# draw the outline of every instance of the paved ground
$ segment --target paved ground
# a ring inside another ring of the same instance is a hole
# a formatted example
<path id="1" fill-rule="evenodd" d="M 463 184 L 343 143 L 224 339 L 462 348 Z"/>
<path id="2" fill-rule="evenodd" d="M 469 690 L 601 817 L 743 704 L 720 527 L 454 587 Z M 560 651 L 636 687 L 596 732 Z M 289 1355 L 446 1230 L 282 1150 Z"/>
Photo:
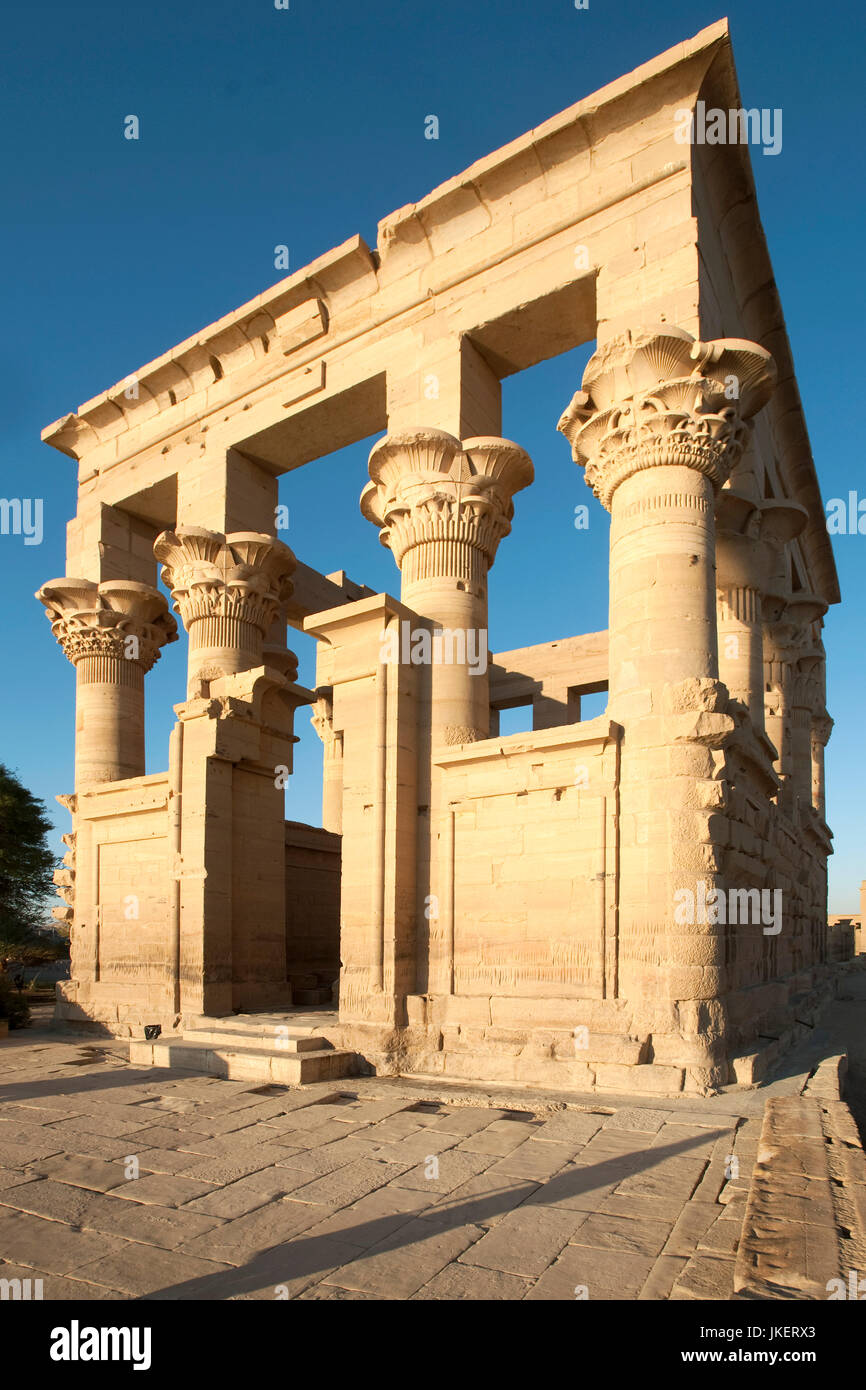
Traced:
<path id="1" fill-rule="evenodd" d="M 837 1041 L 827 1029 L 767 1090 L 727 1093 L 709 1100 L 571 1096 L 437 1087 L 393 1079 L 363 1079 L 291 1090 L 130 1067 L 122 1043 L 92 1044 L 38 1025 L 3 1044 L 0 1112 L 0 1278 L 42 1278 L 45 1299 L 576 1299 L 729 1298 L 734 1257 L 766 1094 L 797 1092 L 813 1060 Z"/>

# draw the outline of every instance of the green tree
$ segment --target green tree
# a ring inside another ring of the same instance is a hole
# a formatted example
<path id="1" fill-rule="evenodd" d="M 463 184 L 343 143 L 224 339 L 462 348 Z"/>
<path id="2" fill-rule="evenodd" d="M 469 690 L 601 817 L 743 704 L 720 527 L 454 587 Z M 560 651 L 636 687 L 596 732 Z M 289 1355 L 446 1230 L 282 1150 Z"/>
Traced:
<path id="1" fill-rule="evenodd" d="M 52 828 L 43 803 L 34 796 L 6 766 L 0 764 L 0 965 L 7 959 L 15 959 L 45 944 L 42 932 L 47 922 L 47 900 L 53 892 L 53 871 L 58 861 L 46 842 Z"/>

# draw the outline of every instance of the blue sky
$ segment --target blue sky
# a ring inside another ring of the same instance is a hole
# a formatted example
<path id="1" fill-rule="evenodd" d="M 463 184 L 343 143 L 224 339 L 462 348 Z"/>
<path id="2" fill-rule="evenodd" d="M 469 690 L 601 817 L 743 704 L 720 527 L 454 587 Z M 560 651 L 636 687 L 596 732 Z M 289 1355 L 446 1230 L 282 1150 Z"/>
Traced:
<path id="1" fill-rule="evenodd" d="M 64 527 L 75 506 L 75 464 L 39 441 L 41 428 L 278 280 L 273 247 L 286 244 L 293 270 L 357 232 L 374 246 L 378 220 L 561 109 L 721 17 L 720 1 L 668 0 L 661 4 L 591 0 L 584 11 L 568 0 L 444 0 L 432 4 L 297 0 L 277 11 L 272 0 L 151 1 L 145 6 L 81 3 L 7 7 L 3 22 L 3 284 L 1 496 L 44 498 L 44 540 L 26 547 L 21 536 L 0 536 L 6 657 L 1 688 L 0 756 L 47 803 L 61 833 L 69 824 L 54 795 L 72 788 L 74 677 L 32 595 L 40 583 L 64 573 Z M 825 500 L 866 490 L 859 440 L 863 302 L 862 68 L 865 23 L 861 6 L 834 7 L 735 0 L 727 6 L 745 105 L 783 109 L 784 143 L 779 156 L 754 158 L 758 192 Z M 491 577 L 490 645 L 500 650 L 607 626 L 606 518 L 589 493 L 554 425 L 578 383 L 587 351 L 580 349 L 505 382 L 503 432 L 530 450 L 538 481 L 518 498 L 515 534 L 504 542 Z M 831 863 L 831 911 L 855 909 L 866 864 L 863 848 L 863 571 L 866 536 L 833 538 L 845 603 L 828 614 L 829 707 L 837 726 L 828 749 L 828 812 L 838 851 Z M 284 478 L 280 495 L 292 510 L 288 542 L 307 563 L 398 592 L 397 568 L 357 509 L 369 446 L 356 445 Z M 184 696 L 184 643 L 177 643 L 148 678 L 148 771 L 165 766 L 172 705 Z M 289 816 L 319 821 L 320 746 L 303 713 Z M 304 682 L 313 682 L 312 639 L 296 639 Z M 132 112 L 141 118 L 140 141 L 123 139 L 123 119 Z M 591 504 L 590 530 L 574 530 L 574 507 Z M 439 116 L 439 140 L 424 140 L 424 118 Z"/>

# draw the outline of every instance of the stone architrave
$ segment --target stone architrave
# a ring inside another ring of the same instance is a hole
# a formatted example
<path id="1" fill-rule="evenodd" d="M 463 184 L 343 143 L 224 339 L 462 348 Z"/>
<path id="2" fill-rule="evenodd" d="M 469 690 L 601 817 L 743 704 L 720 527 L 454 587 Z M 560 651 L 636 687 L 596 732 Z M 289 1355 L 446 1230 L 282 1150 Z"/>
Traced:
<path id="1" fill-rule="evenodd" d="M 98 582 L 62 577 L 43 585 L 36 595 L 45 607 L 54 635 L 76 671 L 76 724 L 75 791 L 103 782 L 116 781 L 145 775 L 144 724 L 144 676 L 159 658 L 161 646 L 177 640 L 177 625 L 161 592 L 144 583 L 117 580 Z"/>

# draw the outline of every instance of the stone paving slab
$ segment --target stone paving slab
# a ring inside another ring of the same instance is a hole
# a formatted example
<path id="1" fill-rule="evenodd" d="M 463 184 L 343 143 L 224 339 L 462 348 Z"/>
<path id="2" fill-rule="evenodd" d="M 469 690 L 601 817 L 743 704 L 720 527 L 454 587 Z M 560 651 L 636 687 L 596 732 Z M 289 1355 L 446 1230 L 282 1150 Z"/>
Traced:
<path id="1" fill-rule="evenodd" d="M 578 1229 L 588 1218 L 588 1213 L 537 1206 L 532 1209 L 519 1208 L 508 1213 L 463 1256 L 463 1262 L 503 1272 L 537 1278 L 550 1266 Z"/>
<path id="2" fill-rule="evenodd" d="M 65 1275 L 100 1257 L 106 1257 L 128 1248 L 128 1243 L 118 1238 L 79 1229 L 74 1226 L 4 1207 L 0 1212 L 0 1246 L 4 1260 L 20 1261 L 47 1273 Z"/>
<path id="3" fill-rule="evenodd" d="M 443 1230 L 422 1221 L 411 1221 L 358 1258 L 329 1274 L 325 1281 L 345 1288 L 386 1296 L 392 1299 L 408 1299 L 483 1236 L 481 1229 L 470 1225 Z"/>
<path id="4" fill-rule="evenodd" d="M 36 1281 L 41 1281 L 40 1290 L 42 1299 L 46 1301 L 113 1301 L 117 1300 L 126 1301 L 128 1296 L 120 1291 L 100 1285 L 87 1283 L 82 1280 L 48 1273 L 32 1267 L 8 1262 L 0 1263 L 0 1279 L 12 1280 L 17 1279 L 31 1281 L 31 1290 L 36 1288 Z"/>
<path id="5" fill-rule="evenodd" d="M 0 1107 L 0 1278 L 43 1278 L 46 1299 L 524 1300 L 732 1298 L 736 1256 L 751 1173 L 758 1160 L 762 1098 L 747 1092 L 700 1098 L 561 1097 L 524 1090 L 417 1082 L 410 1078 L 360 1078 L 291 1089 L 130 1066 L 116 1039 L 99 1047 L 33 1030 L 4 1044 Z M 791 1219 L 812 1226 L 827 1214 L 804 1204 L 820 1162 L 814 1125 L 782 1103 L 774 1132 Z M 799 1092 L 787 1081 L 774 1091 L 781 1099 Z M 809 1270 L 824 1254 L 812 1241 Z M 796 1157 L 786 1161 L 783 1150 L 796 1139 Z"/>

